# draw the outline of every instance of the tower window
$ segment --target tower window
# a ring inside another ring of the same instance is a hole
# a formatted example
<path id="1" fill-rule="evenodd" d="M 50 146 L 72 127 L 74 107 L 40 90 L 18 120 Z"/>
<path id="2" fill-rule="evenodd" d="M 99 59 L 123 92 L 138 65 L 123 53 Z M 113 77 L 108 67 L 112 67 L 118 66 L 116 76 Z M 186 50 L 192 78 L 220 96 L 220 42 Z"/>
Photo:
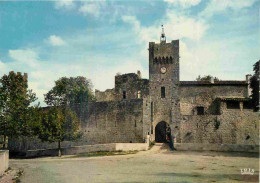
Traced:
<path id="1" fill-rule="evenodd" d="M 161 87 L 161 98 L 165 98 L 165 87 Z"/>
<path id="2" fill-rule="evenodd" d="M 137 94 L 137 98 L 140 99 L 141 97 L 141 91 L 139 90 Z"/>
<path id="3" fill-rule="evenodd" d="M 123 99 L 126 99 L 126 91 L 123 91 Z"/>
<path id="4" fill-rule="evenodd" d="M 197 107 L 197 115 L 204 115 L 204 107 Z"/>

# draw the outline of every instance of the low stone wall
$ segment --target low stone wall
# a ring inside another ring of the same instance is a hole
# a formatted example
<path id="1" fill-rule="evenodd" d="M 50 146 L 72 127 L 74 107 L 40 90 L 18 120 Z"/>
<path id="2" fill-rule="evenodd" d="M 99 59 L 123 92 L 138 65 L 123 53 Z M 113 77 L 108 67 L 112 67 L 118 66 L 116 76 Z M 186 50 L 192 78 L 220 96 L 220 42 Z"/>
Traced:
<path id="1" fill-rule="evenodd" d="M 192 143 L 175 143 L 174 146 L 177 150 L 182 151 L 211 151 L 230 152 L 259 152 L 259 145 L 246 145 L 240 144 L 242 145 L 236 144 L 210 144 Z"/>
<path id="2" fill-rule="evenodd" d="M 8 169 L 9 165 L 9 151 L 7 150 L 0 150 L 0 175 L 1 175 Z"/>
<path id="3" fill-rule="evenodd" d="M 116 143 L 115 146 L 115 150 L 118 151 L 120 150 L 125 151 L 133 151 L 135 150 L 140 151 L 144 151 L 148 150 L 149 146 L 149 144 L 147 143 Z"/>
<path id="4" fill-rule="evenodd" d="M 108 144 L 98 144 L 94 145 L 76 146 L 72 147 L 64 148 L 61 149 L 62 153 L 62 155 L 73 155 L 85 153 L 101 151 L 120 151 L 118 150 L 127 151 L 134 150 L 143 151 L 148 150 L 149 144 L 147 143 L 112 143 Z M 28 158 L 46 156 L 57 156 L 58 154 L 58 149 L 39 149 L 37 150 L 27 150 L 26 153 L 26 157 Z"/>

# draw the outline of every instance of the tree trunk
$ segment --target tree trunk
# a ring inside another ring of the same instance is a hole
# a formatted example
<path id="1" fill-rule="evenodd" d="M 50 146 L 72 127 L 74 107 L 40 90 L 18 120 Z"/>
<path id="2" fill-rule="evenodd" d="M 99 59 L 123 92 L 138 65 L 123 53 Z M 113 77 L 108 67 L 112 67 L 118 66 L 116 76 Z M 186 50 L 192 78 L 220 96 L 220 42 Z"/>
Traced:
<path id="1" fill-rule="evenodd" d="M 58 156 L 61 157 L 61 141 L 58 141 Z"/>

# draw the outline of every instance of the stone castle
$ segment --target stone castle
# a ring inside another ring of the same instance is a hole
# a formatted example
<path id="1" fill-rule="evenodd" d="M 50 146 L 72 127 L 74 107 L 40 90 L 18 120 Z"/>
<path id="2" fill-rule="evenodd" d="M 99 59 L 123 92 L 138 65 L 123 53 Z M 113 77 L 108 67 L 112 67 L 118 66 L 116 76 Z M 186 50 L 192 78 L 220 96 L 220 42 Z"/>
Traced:
<path id="1" fill-rule="evenodd" d="M 140 143 L 146 140 L 148 134 L 151 141 L 160 142 L 170 141 L 170 143 L 179 144 L 192 144 L 203 147 L 213 144 L 221 144 L 258 145 L 259 141 L 259 114 L 253 111 L 250 101 L 250 90 L 249 85 L 250 79 L 250 75 L 246 75 L 246 80 L 242 81 L 215 81 L 212 79 L 209 81 L 179 81 L 180 69 L 179 40 L 175 40 L 167 43 L 165 35 L 162 31 L 160 43 L 149 42 L 149 79 L 142 79 L 141 72 L 118 75 L 115 76 L 115 87 L 104 92 L 96 90 L 95 94 L 97 101 L 77 108 L 76 110 L 80 117 L 81 123 L 81 129 L 84 134 L 80 144 L 125 143 Z M 39 147 L 34 145 L 27 145 L 26 149 L 46 148 L 43 144 Z"/>
<path id="2" fill-rule="evenodd" d="M 148 133 L 151 137 L 151 141 L 164 142 L 166 138 L 166 131 L 170 130 L 174 142 L 181 143 L 199 143 L 203 144 L 207 143 L 230 144 L 258 144 L 258 133 L 259 129 L 258 122 L 258 114 L 252 110 L 249 97 L 251 93 L 249 86 L 250 78 L 248 74 L 245 81 L 212 81 L 180 81 L 179 76 L 180 73 L 179 40 L 175 40 L 169 43 L 166 42 L 166 38 L 164 33 L 162 33 L 160 43 L 149 42 L 149 80 L 141 78 L 141 72 L 119 75 L 115 76 L 115 88 L 107 90 L 103 92 L 96 90 L 95 95 L 98 102 L 91 106 L 89 116 L 85 124 L 86 136 L 97 143 L 108 142 L 143 142 Z"/>

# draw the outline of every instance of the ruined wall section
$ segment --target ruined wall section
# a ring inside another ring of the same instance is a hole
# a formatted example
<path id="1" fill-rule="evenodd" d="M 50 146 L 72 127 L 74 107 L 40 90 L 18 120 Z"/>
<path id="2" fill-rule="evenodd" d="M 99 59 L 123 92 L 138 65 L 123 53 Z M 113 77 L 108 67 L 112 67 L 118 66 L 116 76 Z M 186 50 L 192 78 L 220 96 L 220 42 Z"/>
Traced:
<path id="1" fill-rule="evenodd" d="M 95 96 L 98 102 L 103 101 L 127 100 L 134 99 L 140 99 L 148 95 L 149 95 L 149 80 L 147 79 L 142 79 L 140 75 L 134 73 L 130 73 L 128 74 L 124 74 L 115 76 L 115 88 L 113 89 L 109 89 L 103 92 L 98 90 L 95 91 Z"/>
<path id="2" fill-rule="evenodd" d="M 245 109 L 241 111 L 240 109 L 227 109 L 220 115 L 207 115 L 199 116 L 195 115 L 193 116 L 183 115 L 183 118 L 181 122 L 181 129 L 180 131 L 181 143 L 197 143 L 210 144 L 208 143 L 217 144 L 232 144 L 253 145 L 257 145 L 259 142 L 259 115 L 251 109 Z"/>
<path id="3" fill-rule="evenodd" d="M 228 97 L 226 96 L 235 97 L 247 97 L 247 83 L 238 85 L 225 84 L 219 85 L 215 84 L 199 85 L 189 85 L 181 84 L 180 91 L 180 98 L 181 114 L 184 115 L 196 115 L 196 108 L 197 106 L 201 106 L 205 108 L 205 114 L 212 114 L 216 115 L 219 114 L 219 104 L 216 100 L 217 97 L 223 96 Z"/>
<path id="4" fill-rule="evenodd" d="M 141 77 L 134 73 L 128 73 L 130 74 L 126 74 L 115 76 L 115 87 L 116 99 L 118 100 L 122 100 L 127 99 L 127 100 L 131 99 L 135 99 L 142 98 L 148 95 L 149 93 L 149 80 L 140 78 Z M 125 99 L 124 96 L 124 91 L 125 93 Z"/>
<path id="5" fill-rule="evenodd" d="M 95 97 L 98 102 L 101 101 L 112 101 L 116 100 L 116 94 L 114 89 L 108 89 L 104 91 L 95 90 Z"/>
<path id="6" fill-rule="evenodd" d="M 143 99 L 135 99 L 133 100 L 114 101 L 106 102 L 98 102 L 89 104 L 85 110 L 84 116 L 81 121 L 81 128 L 84 133 L 83 138 L 90 144 L 121 142 L 144 142 L 143 133 Z"/>

